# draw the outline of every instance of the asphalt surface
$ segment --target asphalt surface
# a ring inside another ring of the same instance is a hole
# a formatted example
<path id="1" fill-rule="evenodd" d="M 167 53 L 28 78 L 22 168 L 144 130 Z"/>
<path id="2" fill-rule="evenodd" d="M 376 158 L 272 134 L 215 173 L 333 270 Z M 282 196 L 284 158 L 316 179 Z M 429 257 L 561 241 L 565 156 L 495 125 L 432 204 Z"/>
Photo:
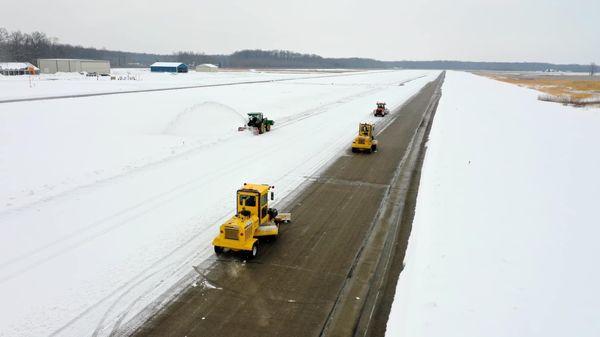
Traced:
<path id="1" fill-rule="evenodd" d="M 401 226 L 412 221 L 410 209 L 414 204 L 418 187 L 418 176 L 426 137 L 439 94 L 442 77 L 429 84 L 397 111 L 380 124 L 386 128 L 378 135 L 379 151 L 373 154 L 352 154 L 349 150 L 312 180 L 279 211 L 292 211 L 293 223 L 282 226 L 280 237 L 276 242 L 261 243 L 259 257 L 247 263 L 234 255 L 212 259 L 198 275 L 195 283 L 189 286 L 177 297 L 134 332 L 135 336 L 318 336 L 380 335 L 384 333 L 391 300 L 384 298 L 393 294 L 410 230 Z M 406 204 L 410 211 L 403 211 Z M 354 296 L 357 292 L 365 297 Z"/>

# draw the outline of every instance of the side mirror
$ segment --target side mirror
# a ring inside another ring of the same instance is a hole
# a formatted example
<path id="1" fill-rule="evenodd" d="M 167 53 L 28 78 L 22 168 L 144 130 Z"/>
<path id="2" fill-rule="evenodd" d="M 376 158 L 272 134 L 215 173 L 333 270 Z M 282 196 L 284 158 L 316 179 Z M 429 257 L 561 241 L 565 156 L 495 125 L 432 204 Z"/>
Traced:
<path id="1" fill-rule="evenodd" d="M 273 202 L 274 198 L 274 192 L 271 192 L 271 199 Z"/>

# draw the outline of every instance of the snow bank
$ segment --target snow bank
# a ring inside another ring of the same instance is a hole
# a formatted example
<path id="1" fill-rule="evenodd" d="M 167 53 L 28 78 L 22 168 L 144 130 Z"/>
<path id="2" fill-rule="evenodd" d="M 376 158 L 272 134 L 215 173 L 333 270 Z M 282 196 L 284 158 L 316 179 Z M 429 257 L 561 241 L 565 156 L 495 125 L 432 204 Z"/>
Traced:
<path id="1" fill-rule="evenodd" d="M 246 122 L 247 116 L 226 105 L 216 102 L 204 102 L 192 106 L 186 109 L 175 117 L 168 125 L 165 130 L 166 134 L 191 137 L 191 138 L 216 136 L 218 135 L 236 133 L 239 126 L 244 126 Z"/>
<path id="2" fill-rule="evenodd" d="M 387 336 L 488 336 L 600 336 L 600 270 L 596 267 L 600 249 L 597 241 L 600 234 L 598 208 L 600 201 L 600 158 L 597 154 L 600 143 L 600 110 L 574 108 L 538 101 L 534 91 L 466 73 L 449 72 L 431 133 L 422 176 L 413 228 L 404 270 L 401 274 L 388 326 Z"/>

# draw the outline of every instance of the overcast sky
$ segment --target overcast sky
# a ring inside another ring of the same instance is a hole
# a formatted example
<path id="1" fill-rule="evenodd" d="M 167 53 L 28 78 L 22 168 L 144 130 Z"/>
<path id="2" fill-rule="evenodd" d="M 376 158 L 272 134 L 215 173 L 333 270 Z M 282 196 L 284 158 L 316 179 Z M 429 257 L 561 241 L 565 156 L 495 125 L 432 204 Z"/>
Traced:
<path id="1" fill-rule="evenodd" d="M 421 60 L 444 59 L 480 61 L 538 61 L 560 63 L 600 63 L 600 0 L 360 0 L 162 0 L 97 0 L 93 1 L 59 0 L 30 0 L 26 2 L 9 0 L 3 4 L 0 25 L 10 30 L 42 31 L 62 42 L 118 50 L 163 53 L 185 50 L 209 53 L 228 53 L 243 49 L 283 49 L 316 54 L 328 57 L 366 57 L 384 60 Z"/>

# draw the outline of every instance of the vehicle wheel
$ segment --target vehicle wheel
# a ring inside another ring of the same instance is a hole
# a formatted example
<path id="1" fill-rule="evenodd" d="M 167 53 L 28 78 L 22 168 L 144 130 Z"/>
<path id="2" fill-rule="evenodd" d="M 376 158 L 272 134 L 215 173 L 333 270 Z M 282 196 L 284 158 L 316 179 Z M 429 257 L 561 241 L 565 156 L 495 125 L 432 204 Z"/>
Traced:
<path id="1" fill-rule="evenodd" d="M 371 148 L 371 152 L 376 152 L 377 150 L 377 145 L 373 145 Z"/>
<path id="2" fill-rule="evenodd" d="M 271 129 L 271 125 L 267 125 L 266 127 L 266 131 L 269 132 Z"/>
<path id="3" fill-rule="evenodd" d="M 258 254 L 258 244 L 259 243 L 255 242 L 252 247 L 252 250 L 247 253 L 247 257 L 248 259 L 252 259 L 256 257 Z"/>
<path id="4" fill-rule="evenodd" d="M 258 127 L 259 133 L 259 134 L 263 134 L 265 132 L 265 128 L 264 124 L 261 124 L 259 128 Z"/>
<path id="5" fill-rule="evenodd" d="M 218 246 L 214 246 L 214 250 L 216 255 L 220 255 L 222 254 L 224 250 L 223 247 Z"/>
<path id="6" fill-rule="evenodd" d="M 355 148 L 353 148 L 351 149 L 353 153 L 357 153 L 359 151 Z"/>

